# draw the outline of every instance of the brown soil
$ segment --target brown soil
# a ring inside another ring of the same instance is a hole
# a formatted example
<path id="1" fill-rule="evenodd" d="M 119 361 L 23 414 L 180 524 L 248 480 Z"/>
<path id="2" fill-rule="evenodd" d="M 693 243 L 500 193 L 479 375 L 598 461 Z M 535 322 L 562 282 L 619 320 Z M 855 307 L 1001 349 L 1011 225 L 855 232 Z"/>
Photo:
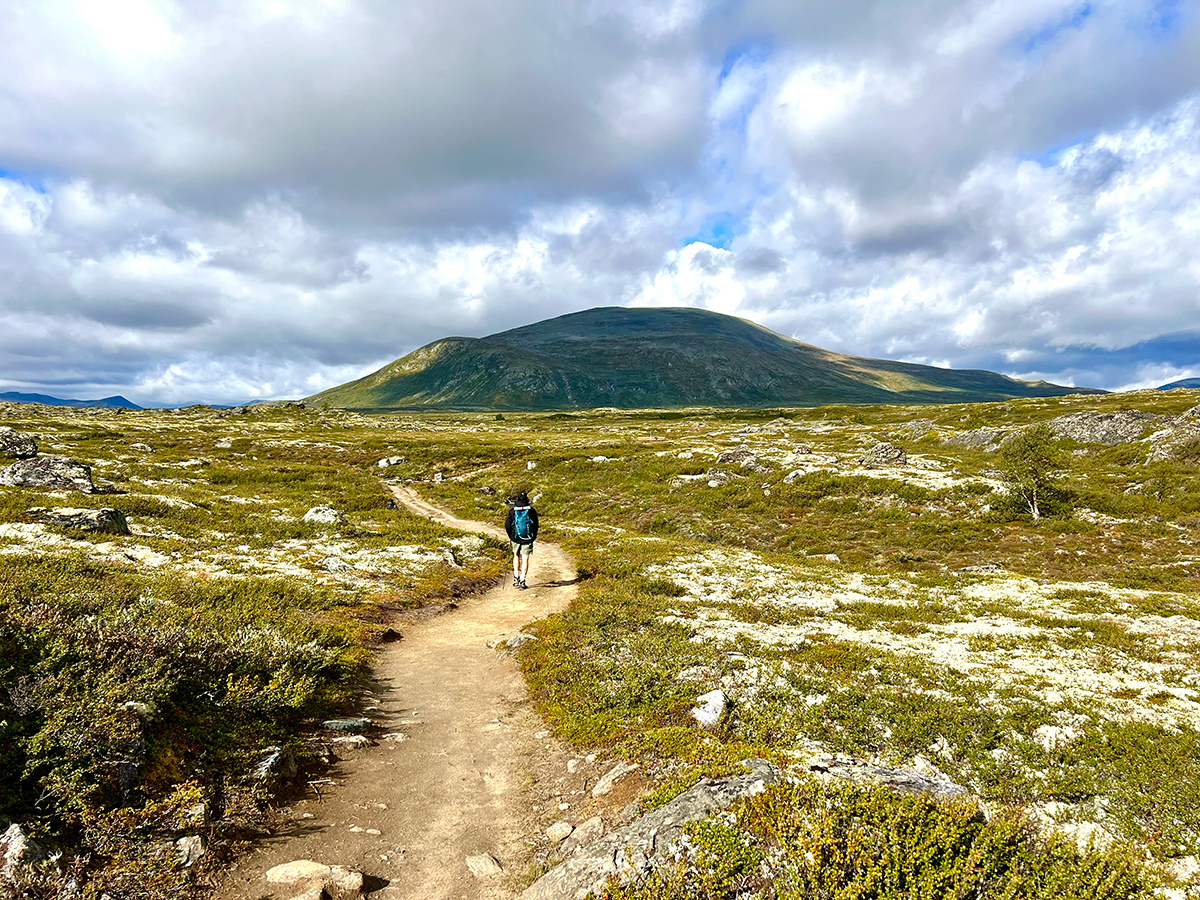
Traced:
<path id="1" fill-rule="evenodd" d="M 335 749 L 339 757 L 325 784 L 315 784 L 307 797 L 286 811 L 285 823 L 238 862 L 217 894 L 241 900 L 291 897 L 298 889 L 267 884 L 263 873 L 272 866 L 301 858 L 363 871 L 380 898 L 509 898 L 530 879 L 532 865 L 548 856 L 544 828 L 561 817 L 573 822 L 598 813 L 585 790 L 599 770 L 585 759 L 575 762 L 576 773 L 567 777 L 566 764 L 571 754 L 551 739 L 530 703 L 516 663 L 492 647 L 536 619 L 565 608 L 575 595 L 576 572 L 570 557 L 554 544 L 539 541 L 533 558 L 528 591 L 518 591 L 506 583 L 439 616 L 402 626 L 403 639 L 378 652 L 371 690 L 361 710 L 387 732 L 407 735 L 402 742 L 380 740 L 361 750 Z M 394 496 L 408 508 L 454 528 L 503 537 L 500 527 L 460 520 L 422 500 L 413 489 L 393 485 Z M 467 856 L 490 853 L 504 867 L 504 875 L 477 880 L 466 867 Z"/>

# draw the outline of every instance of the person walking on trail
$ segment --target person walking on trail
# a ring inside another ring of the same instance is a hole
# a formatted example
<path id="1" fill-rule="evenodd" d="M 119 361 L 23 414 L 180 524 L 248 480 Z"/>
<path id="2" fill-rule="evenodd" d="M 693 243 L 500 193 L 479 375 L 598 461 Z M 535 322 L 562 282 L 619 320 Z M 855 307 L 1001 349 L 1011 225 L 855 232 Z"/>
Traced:
<path id="1" fill-rule="evenodd" d="M 537 511 L 533 507 L 525 491 L 519 491 L 507 501 L 509 508 L 506 518 L 505 529 L 510 540 L 513 556 L 514 587 L 523 590 L 527 588 L 527 577 L 535 540 L 538 532 L 539 523 Z"/>

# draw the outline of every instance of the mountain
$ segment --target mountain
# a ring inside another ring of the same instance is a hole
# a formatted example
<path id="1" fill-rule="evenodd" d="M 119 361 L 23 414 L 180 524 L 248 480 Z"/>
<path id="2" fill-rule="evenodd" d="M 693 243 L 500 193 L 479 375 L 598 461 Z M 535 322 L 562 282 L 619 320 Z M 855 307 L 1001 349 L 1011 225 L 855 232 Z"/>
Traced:
<path id="1" fill-rule="evenodd" d="M 0 392 L 0 402 L 29 403 L 37 403 L 46 405 L 82 408 L 87 407 L 112 408 L 123 408 L 133 410 L 139 410 L 143 408 L 118 395 L 96 400 L 63 399 L 36 393 Z"/>
<path id="2" fill-rule="evenodd" d="M 1191 389 L 1200 388 L 1200 378 L 1187 378 L 1167 384 L 1161 386 L 1155 389 L 1164 391 L 1179 388 L 1186 388 Z"/>
<path id="3" fill-rule="evenodd" d="M 935 403 L 1002 400 L 1015 397 L 1050 396 L 1099 391 L 1023 381 L 983 370 L 955 370 L 844 355 L 790 339 L 743 319 L 692 308 L 643 309 L 604 307 L 566 315 L 482 338 L 449 337 L 427 345 L 369 375 L 306 398 L 311 403 L 363 410 L 434 408 L 472 410 L 555 410 L 602 407 L 636 408 L 809 406 L 836 403 Z"/>

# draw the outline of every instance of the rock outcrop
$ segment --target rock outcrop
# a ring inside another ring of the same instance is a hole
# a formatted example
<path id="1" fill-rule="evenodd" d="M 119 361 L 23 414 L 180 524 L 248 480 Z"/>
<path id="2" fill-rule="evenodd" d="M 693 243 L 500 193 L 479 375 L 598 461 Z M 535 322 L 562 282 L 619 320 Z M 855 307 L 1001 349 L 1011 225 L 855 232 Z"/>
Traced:
<path id="1" fill-rule="evenodd" d="M 14 878 L 22 866 L 44 858 L 44 852 L 38 843 L 28 838 L 20 825 L 13 823 L 0 837 L 0 878 L 10 880 Z"/>
<path id="2" fill-rule="evenodd" d="M 1079 412 L 1058 417 L 1049 421 L 1049 425 L 1057 437 L 1074 440 L 1080 443 L 1093 443 L 1109 445 L 1127 443 L 1141 439 L 1148 428 L 1161 426 L 1170 421 L 1167 417 L 1141 410 L 1124 410 L 1113 412 Z"/>
<path id="3" fill-rule="evenodd" d="M 595 841 L 538 879 L 520 895 L 521 900 L 583 900 L 591 891 L 599 895 L 610 877 L 625 885 L 675 856 L 685 824 L 705 817 L 743 798 L 759 793 L 780 779 L 780 772 L 774 765 L 760 758 L 744 761 L 749 773 L 719 780 L 703 780 L 661 807 Z"/>
<path id="4" fill-rule="evenodd" d="M 0 470 L 0 485 L 16 487 L 32 487 L 73 490 L 88 494 L 97 492 L 90 467 L 63 456 L 48 455 L 19 460 Z"/>
<path id="5" fill-rule="evenodd" d="M 38 453 L 38 448 L 36 442 L 32 436 L 16 431 L 8 426 L 0 426 L 0 458 L 25 459 L 36 457 Z"/>
<path id="6" fill-rule="evenodd" d="M 962 432 L 945 439 L 944 443 L 951 446 L 980 450 L 987 452 L 995 451 L 1009 432 L 1006 429 L 982 427 Z"/>
<path id="7" fill-rule="evenodd" d="M 888 442 L 882 442 L 877 444 L 866 453 L 860 460 L 860 464 L 866 468 L 901 467 L 907 465 L 907 457 L 904 450 Z"/>
<path id="8" fill-rule="evenodd" d="M 35 516 L 44 523 L 84 532 L 118 534 L 130 534 L 128 524 L 124 513 L 112 508 L 52 508 L 34 507 L 29 510 L 30 514 Z"/>
<path id="9" fill-rule="evenodd" d="M 939 778 L 914 770 L 879 766 L 846 759 L 829 758 L 809 762 L 809 771 L 815 775 L 836 778 L 856 783 L 880 783 L 902 793 L 917 794 L 929 794 L 939 797 L 965 796 L 969 793 L 966 788 L 945 779 Z"/>

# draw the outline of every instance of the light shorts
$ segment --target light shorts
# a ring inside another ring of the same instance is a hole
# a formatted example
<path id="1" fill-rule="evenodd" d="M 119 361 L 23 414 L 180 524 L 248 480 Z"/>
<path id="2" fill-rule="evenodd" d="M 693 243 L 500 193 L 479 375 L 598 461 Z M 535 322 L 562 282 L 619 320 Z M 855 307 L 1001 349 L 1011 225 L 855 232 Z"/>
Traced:
<path id="1" fill-rule="evenodd" d="M 515 542 L 511 542 L 511 546 L 514 556 L 520 556 L 522 555 L 531 556 L 533 552 L 533 544 L 531 543 L 526 544 Z"/>

